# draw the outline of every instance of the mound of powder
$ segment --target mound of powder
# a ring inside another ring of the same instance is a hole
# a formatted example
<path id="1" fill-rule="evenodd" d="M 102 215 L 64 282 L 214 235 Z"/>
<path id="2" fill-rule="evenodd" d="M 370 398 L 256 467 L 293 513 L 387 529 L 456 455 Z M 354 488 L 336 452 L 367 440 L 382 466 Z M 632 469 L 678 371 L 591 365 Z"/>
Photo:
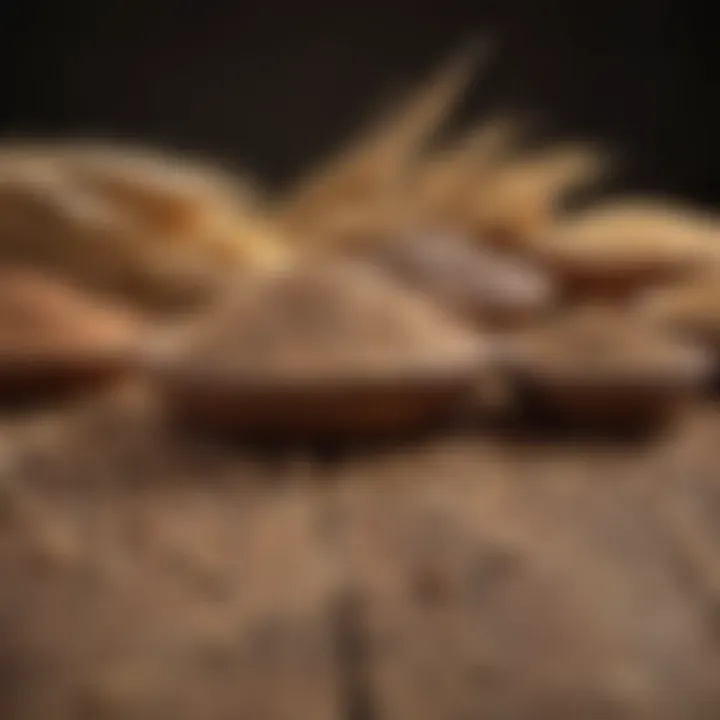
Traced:
<path id="1" fill-rule="evenodd" d="M 431 377 L 436 374 L 466 373 L 480 361 L 488 349 L 482 338 L 419 296 L 402 290 L 380 271 L 351 262 L 334 260 L 296 266 L 293 270 L 249 278 L 237 288 L 216 313 L 203 319 L 188 332 L 172 338 L 170 353 L 164 355 L 169 364 L 182 374 L 241 383 L 376 380 Z"/>

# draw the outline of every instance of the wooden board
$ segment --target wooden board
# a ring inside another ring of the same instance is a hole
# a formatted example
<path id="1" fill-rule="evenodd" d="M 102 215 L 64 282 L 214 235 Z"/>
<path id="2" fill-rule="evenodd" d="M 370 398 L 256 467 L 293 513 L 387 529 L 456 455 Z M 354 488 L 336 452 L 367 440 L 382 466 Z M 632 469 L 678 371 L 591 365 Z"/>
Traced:
<path id="1" fill-rule="evenodd" d="M 11 718 L 121 718 L 352 720 L 444 720 L 552 718 L 716 718 L 720 712 L 720 533 L 717 522 L 720 505 L 720 413 L 702 410 L 674 435 L 645 447 L 510 442 L 479 433 L 426 438 L 413 445 L 320 459 L 303 451 L 262 459 L 241 448 L 176 435 L 132 402 L 49 418 L 7 419 L 0 431 L 0 716 Z"/>
<path id="2" fill-rule="evenodd" d="M 472 718 L 654 718 L 715 717 L 720 709 L 717 620 L 720 535 L 707 508 L 720 500 L 720 475 L 715 450 L 720 433 L 718 418 L 710 415 L 684 436 L 651 448 L 629 451 L 616 448 L 520 447 L 470 439 L 450 439 L 395 457 L 368 462 L 341 474 L 337 502 L 345 510 L 345 549 L 355 574 L 361 609 L 358 618 L 368 635 L 365 652 L 373 717 L 401 720 L 468 720 Z"/>
<path id="3" fill-rule="evenodd" d="M 312 491 L 305 486 L 303 465 L 285 470 L 279 486 L 259 463 L 219 454 L 214 448 L 166 438 L 142 418 L 101 418 L 90 413 L 64 429 L 35 422 L 25 435 L 12 477 L 7 474 L 0 527 L 0 655 L 3 671 L 0 716 L 4 718 L 84 718 L 275 720 L 339 718 L 331 607 L 335 583 L 331 565 L 315 531 L 317 508 Z"/>

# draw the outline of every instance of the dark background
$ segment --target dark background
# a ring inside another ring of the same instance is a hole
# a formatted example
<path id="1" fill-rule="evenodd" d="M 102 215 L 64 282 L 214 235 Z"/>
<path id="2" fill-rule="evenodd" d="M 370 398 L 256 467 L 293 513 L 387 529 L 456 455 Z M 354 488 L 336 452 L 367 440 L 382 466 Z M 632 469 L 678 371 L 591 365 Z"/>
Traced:
<path id="1" fill-rule="evenodd" d="M 396 89 L 419 78 L 475 30 L 499 30 L 502 44 L 488 79 L 469 98 L 465 112 L 471 115 L 497 103 L 522 106 L 552 120 L 554 131 L 604 138 L 626 153 L 629 163 L 624 182 L 631 189 L 674 192 L 708 204 L 720 200 L 715 167 L 720 158 L 715 103 L 719 75 L 712 4 L 660 0 L 572 1 L 379 2 L 363 4 L 249 3 L 214 0 L 101 0 L 78 2 L 3 0 L 0 11 L 0 46 L 3 88 L 0 127 L 3 133 L 82 134 L 139 138 L 222 157 L 257 172 L 267 181 L 280 184 L 333 146 Z"/>

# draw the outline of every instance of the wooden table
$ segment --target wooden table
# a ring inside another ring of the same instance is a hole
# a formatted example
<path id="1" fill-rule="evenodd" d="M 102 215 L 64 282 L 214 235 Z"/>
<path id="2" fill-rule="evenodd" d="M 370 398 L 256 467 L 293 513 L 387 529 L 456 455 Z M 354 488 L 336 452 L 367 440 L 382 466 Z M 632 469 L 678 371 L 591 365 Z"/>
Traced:
<path id="1" fill-rule="evenodd" d="M 77 408 L 3 419 L 0 442 L 0 718 L 231 720 L 506 720 L 510 719 L 720 718 L 720 413 L 703 407 L 668 436 L 643 446 L 514 441 L 479 429 L 443 433 L 395 448 L 374 448 L 320 456 L 302 448 L 265 457 L 245 448 L 184 435 L 170 428 L 134 395 Z"/>

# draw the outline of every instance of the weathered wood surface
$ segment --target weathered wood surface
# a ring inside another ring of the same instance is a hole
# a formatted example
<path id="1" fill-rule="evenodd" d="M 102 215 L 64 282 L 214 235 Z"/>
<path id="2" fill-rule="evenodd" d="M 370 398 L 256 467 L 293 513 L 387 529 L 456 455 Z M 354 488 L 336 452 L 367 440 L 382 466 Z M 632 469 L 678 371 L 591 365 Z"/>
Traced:
<path id="1" fill-rule="evenodd" d="M 711 717 L 718 712 L 717 638 L 713 636 L 717 569 L 710 537 L 693 534 L 711 529 L 712 517 L 669 513 L 687 500 L 703 498 L 697 512 L 706 513 L 713 488 L 683 486 L 691 471 L 664 478 L 665 463 L 655 457 L 591 456 L 589 451 L 528 451 L 520 458 L 515 447 L 501 448 L 457 440 L 432 449 L 419 450 L 400 465 L 349 473 L 342 485 L 358 585 L 367 602 L 368 656 L 378 717 L 418 720 L 488 718 L 656 718 Z"/>
<path id="2" fill-rule="evenodd" d="M 7 418 L 0 432 L 0 716 L 4 718 L 143 718 L 283 720 L 444 720 L 552 718 L 716 718 L 720 713 L 720 531 L 716 528 L 720 506 L 720 414 L 702 410 L 673 436 L 646 447 L 530 445 L 469 433 L 422 439 L 410 446 L 321 459 L 300 449 L 268 460 L 242 449 L 175 435 L 157 423 L 152 413 L 132 404 L 72 413 L 69 421 Z"/>
<path id="3" fill-rule="evenodd" d="M 315 531 L 317 512 L 313 495 L 289 473 L 282 488 L 261 481 L 251 464 L 219 461 L 214 452 L 157 438 L 149 424 L 126 417 L 101 420 L 92 412 L 63 431 L 51 424 L 35 428 L 43 436 L 23 440 L 36 448 L 16 459 L 16 487 L 6 486 L 1 540 L 2 658 L 5 674 L 2 718 L 222 718 L 246 720 L 306 717 L 331 720 L 338 717 L 333 639 L 328 608 L 333 586 L 332 567 Z"/>

